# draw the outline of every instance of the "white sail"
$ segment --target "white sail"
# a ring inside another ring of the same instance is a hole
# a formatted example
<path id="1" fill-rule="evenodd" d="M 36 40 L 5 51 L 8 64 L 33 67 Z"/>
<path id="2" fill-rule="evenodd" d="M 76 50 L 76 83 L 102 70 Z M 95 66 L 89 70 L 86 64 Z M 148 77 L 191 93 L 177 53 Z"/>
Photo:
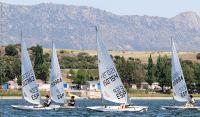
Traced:
<path id="1" fill-rule="evenodd" d="M 24 99 L 33 104 L 40 104 L 40 93 L 38 89 L 38 85 L 36 84 L 36 80 L 32 65 L 30 59 L 30 57 L 29 57 L 26 45 L 23 39 L 21 41 L 21 69 L 22 75 L 21 73 L 22 77 L 22 91 Z"/>
<path id="2" fill-rule="evenodd" d="M 97 43 L 98 59 L 98 63 L 99 73 L 100 83 L 102 95 L 105 100 L 111 101 L 117 103 L 127 103 L 127 98 L 128 98 L 126 90 L 123 85 L 118 73 L 114 64 L 106 48 L 103 43 L 99 38 L 99 36 L 98 31 L 96 26 L 97 36 L 96 34 Z"/>
<path id="3" fill-rule="evenodd" d="M 172 83 L 173 91 L 174 99 L 180 102 L 184 102 L 188 101 L 189 98 L 188 93 L 187 87 L 185 82 L 184 77 L 180 63 L 177 53 L 175 45 L 173 41 L 173 39 L 171 40 L 172 46 L 172 67 L 171 71 Z"/>
<path id="4" fill-rule="evenodd" d="M 65 96 L 64 85 L 63 87 L 63 82 L 62 78 L 59 64 L 56 51 L 55 46 L 54 42 L 53 44 L 52 42 L 52 48 L 51 63 L 51 72 L 50 76 L 51 74 L 50 79 L 51 77 L 50 82 L 51 82 L 50 85 L 50 92 L 51 98 L 54 102 L 59 103 L 64 103 Z"/>

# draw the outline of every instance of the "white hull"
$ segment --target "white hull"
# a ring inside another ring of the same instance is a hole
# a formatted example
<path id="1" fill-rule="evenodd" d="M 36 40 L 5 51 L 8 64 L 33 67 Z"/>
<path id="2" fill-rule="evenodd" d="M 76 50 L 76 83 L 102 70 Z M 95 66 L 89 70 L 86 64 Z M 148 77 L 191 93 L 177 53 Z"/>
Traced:
<path id="1" fill-rule="evenodd" d="M 193 107 L 179 106 L 162 106 L 161 109 L 166 110 L 176 110 L 189 109 L 195 109 L 200 110 L 200 107 L 198 106 Z"/>
<path id="2" fill-rule="evenodd" d="M 72 106 L 60 106 L 59 109 L 76 109 L 78 107 Z"/>
<path id="3" fill-rule="evenodd" d="M 118 111 L 124 111 L 139 112 L 144 112 L 148 110 L 148 107 L 146 106 L 129 106 L 128 108 L 122 109 L 121 110 L 120 106 L 106 106 L 108 107 L 102 106 L 95 106 L 91 107 L 86 107 L 91 110 L 104 112 L 107 111 L 111 112 Z"/>
<path id="4" fill-rule="evenodd" d="M 34 111 L 47 110 L 58 110 L 60 106 L 56 105 L 52 105 L 48 107 L 36 106 L 31 106 L 17 105 L 10 105 L 14 108 L 13 109 L 25 110 Z"/>

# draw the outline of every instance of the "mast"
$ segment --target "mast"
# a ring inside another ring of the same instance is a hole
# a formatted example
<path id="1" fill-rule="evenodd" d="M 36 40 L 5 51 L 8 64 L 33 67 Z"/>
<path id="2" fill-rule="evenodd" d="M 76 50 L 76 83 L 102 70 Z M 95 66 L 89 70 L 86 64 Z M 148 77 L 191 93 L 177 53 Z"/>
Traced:
<path id="1" fill-rule="evenodd" d="M 96 41 L 97 47 L 96 45 L 97 49 L 96 47 L 97 53 L 97 55 L 98 65 L 100 61 L 98 55 L 98 43 L 97 45 L 98 41 L 98 28 L 99 27 L 95 26 L 96 36 Z M 104 104 L 104 102 L 102 90 L 101 91 L 100 89 L 101 95 L 101 102 L 103 106 Z M 102 86 L 100 84 L 100 88 L 102 89 Z M 99 76 L 100 78 L 100 73 Z M 106 108 L 106 105 L 105 106 Z"/>
<path id="2" fill-rule="evenodd" d="M 172 94 L 173 101 L 175 106 L 175 99 L 174 99 L 174 90 Z M 173 45 L 173 38 L 171 37 L 171 49 Z M 171 63 L 172 63 L 172 57 L 171 57 Z M 173 49 L 170 50 L 173 52 Z M 173 86 L 172 86 L 172 90 L 173 90 Z M 174 82 L 171 80 L 171 82 Z M 172 76 L 171 76 L 172 77 Z M 172 85 L 173 85 L 173 84 Z"/>

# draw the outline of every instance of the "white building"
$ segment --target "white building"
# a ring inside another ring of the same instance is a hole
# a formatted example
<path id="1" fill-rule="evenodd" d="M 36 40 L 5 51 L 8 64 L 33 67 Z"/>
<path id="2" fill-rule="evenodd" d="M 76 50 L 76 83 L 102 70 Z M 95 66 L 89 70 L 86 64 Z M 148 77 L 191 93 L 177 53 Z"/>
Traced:
<path id="1" fill-rule="evenodd" d="M 136 90 L 137 89 L 137 85 L 135 84 L 133 84 L 132 83 L 131 88 Z"/>
<path id="2" fill-rule="evenodd" d="M 155 83 L 151 83 L 153 84 L 149 87 L 154 90 L 154 89 L 159 90 L 163 89 L 160 87 L 158 82 L 153 82 Z"/>
<path id="3" fill-rule="evenodd" d="M 87 89 L 91 91 L 91 90 L 95 91 L 100 90 L 100 85 L 99 81 L 87 81 L 88 87 Z"/>

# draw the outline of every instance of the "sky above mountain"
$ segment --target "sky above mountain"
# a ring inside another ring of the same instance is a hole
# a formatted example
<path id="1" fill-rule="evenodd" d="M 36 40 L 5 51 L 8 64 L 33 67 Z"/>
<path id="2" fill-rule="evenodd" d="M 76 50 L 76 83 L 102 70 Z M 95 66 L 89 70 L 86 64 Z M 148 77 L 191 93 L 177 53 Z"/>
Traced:
<path id="1" fill-rule="evenodd" d="M 42 3 L 53 3 L 71 5 L 88 6 L 92 7 L 97 8 L 111 12 L 115 14 L 122 15 L 147 15 L 154 16 L 167 17 L 171 17 L 175 16 L 175 15 L 185 11 L 193 11 L 197 13 L 198 14 L 200 14 L 200 9 L 199 4 L 200 6 L 200 0 L 0 0 L 2 2 L 13 4 L 17 4 L 30 5 Z"/>

